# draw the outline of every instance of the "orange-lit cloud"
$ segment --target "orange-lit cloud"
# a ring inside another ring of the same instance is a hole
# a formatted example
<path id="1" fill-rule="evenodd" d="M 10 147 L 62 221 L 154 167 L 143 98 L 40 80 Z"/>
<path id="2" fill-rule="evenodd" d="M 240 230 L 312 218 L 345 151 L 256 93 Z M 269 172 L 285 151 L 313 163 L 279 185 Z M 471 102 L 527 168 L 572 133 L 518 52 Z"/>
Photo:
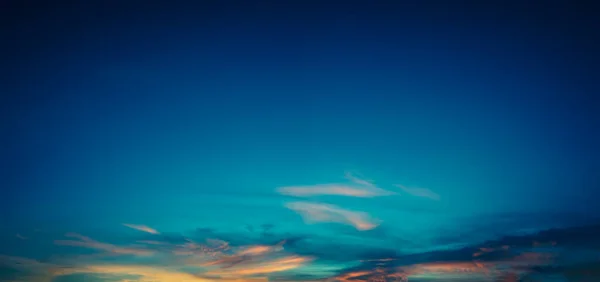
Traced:
<path id="1" fill-rule="evenodd" d="M 270 260 L 264 260 L 253 262 L 253 263 L 237 265 L 229 268 L 211 271 L 206 274 L 208 275 L 213 275 L 228 278 L 250 276 L 261 274 L 266 274 L 294 269 L 299 267 L 312 260 L 310 257 L 292 255 L 284 257 Z"/>
<path id="2" fill-rule="evenodd" d="M 150 227 L 144 225 L 128 224 L 122 224 L 125 226 L 133 229 L 152 234 L 158 234 L 160 233 L 156 230 Z"/>
<path id="3" fill-rule="evenodd" d="M 394 186 L 396 186 L 403 190 L 404 192 L 413 196 L 420 197 L 428 198 L 432 200 L 436 200 L 436 201 L 440 200 L 440 196 L 436 193 L 426 188 L 408 187 L 401 185 L 398 184 Z"/>
<path id="4" fill-rule="evenodd" d="M 353 272 L 349 272 L 338 276 L 333 279 L 341 282 L 352 281 L 365 281 L 363 280 L 357 280 L 356 278 L 364 276 L 372 275 L 373 271 L 355 271 Z"/>
<path id="5" fill-rule="evenodd" d="M 241 250 L 238 254 L 239 255 L 259 255 L 267 253 L 272 251 L 274 248 L 270 246 L 260 245 L 255 245 L 257 246 L 253 246 L 247 247 Z"/>
<path id="6" fill-rule="evenodd" d="M 300 214 L 306 222 L 333 222 L 351 225 L 360 230 L 368 230 L 373 229 L 379 225 L 379 221 L 372 218 L 366 213 L 346 210 L 336 206 L 328 204 L 304 202 L 292 202 L 286 204 L 286 207 Z"/>
<path id="7" fill-rule="evenodd" d="M 110 253 L 128 255 L 148 256 L 153 254 L 154 252 L 150 250 L 142 248 L 136 247 L 127 247 L 117 246 L 112 244 L 100 242 L 92 239 L 88 237 L 75 233 L 68 233 L 64 236 L 78 239 L 80 240 L 54 240 L 55 244 L 59 245 L 81 247 L 105 251 Z"/>

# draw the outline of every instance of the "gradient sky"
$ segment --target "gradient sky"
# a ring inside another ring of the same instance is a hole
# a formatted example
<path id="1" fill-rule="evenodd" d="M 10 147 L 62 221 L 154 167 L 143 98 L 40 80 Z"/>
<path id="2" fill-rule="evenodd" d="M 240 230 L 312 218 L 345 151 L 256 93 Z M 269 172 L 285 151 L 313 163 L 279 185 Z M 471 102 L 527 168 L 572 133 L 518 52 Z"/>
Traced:
<path id="1" fill-rule="evenodd" d="M 547 281 L 589 281 L 566 273 L 598 267 L 600 253 L 600 229 L 588 226 L 599 223 L 600 175 L 599 22 L 592 7 L 563 1 L 306 1 L 122 1 L 3 1 L 0 5 L 1 48 L 0 141 L 0 281 L 183 281 L 376 281 L 374 277 L 409 277 L 410 281 L 518 281 L 512 275 Z"/>

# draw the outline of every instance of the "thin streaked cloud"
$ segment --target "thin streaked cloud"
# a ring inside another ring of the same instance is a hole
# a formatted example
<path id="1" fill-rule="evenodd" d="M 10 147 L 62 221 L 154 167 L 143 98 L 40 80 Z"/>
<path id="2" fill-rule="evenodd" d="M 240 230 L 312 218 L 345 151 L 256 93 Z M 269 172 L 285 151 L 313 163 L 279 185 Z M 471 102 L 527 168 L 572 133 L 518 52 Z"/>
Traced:
<path id="1" fill-rule="evenodd" d="M 174 270 L 167 268 L 145 266 L 143 265 L 130 265 L 108 264 L 97 264 L 95 265 L 86 265 L 66 270 L 59 274 L 61 276 L 75 274 L 100 274 L 114 276 L 138 276 L 137 280 L 131 280 L 138 282 L 153 282 L 157 281 L 166 282 L 213 282 L 224 281 L 219 278 L 205 278 L 189 273 Z M 236 280 L 228 280 L 232 282 L 261 281 L 268 281 L 264 279 L 250 280 L 234 279 Z"/>
<path id="2" fill-rule="evenodd" d="M 266 260 L 262 260 L 251 263 L 238 264 L 238 265 L 224 269 L 207 272 L 207 275 L 214 275 L 226 278 L 236 278 L 245 276 L 262 275 L 276 272 L 280 272 L 295 269 L 311 261 L 313 258 L 302 256 L 293 255 L 274 259 Z"/>
<path id="3" fill-rule="evenodd" d="M 130 228 L 140 231 L 145 232 L 152 234 L 160 234 L 157 230 L 150 227 L 144 225 L 130 224 L 126 224 L 124 223 L 123 225 Z"/>
<path id="4" fill-rule="evenodd" d="M 56 240 L 53 242 L 57 245 L 79 247 L 93 249 L 110 253 L 125 255 L 149 256 L 155 253 L 151 250 L 140 247 L 129 247 L 119 246 L 107 243 L 97 241 L 85 236 L 75 233 L 68 233 L 64 236 L 72 238 L 79 240 Z"/>
<path id="5" fill-rule="evenodd" d="M 329 204 L 306 202 L 292 202 L 285 205 L 288 208 L 300 214 L 307 223 L 318 222 L 332 222 L 350 225 L 355 227 L 358 230 L 368 230 L 373 229 L 379 225 L 379 220 L 374 219 L 364 212 L 353 211 L 344 209 L 334 205 Z"/>
<path id="6" fill-rule="evenodd" d="M 438 194 L 429 189 L 425 188 L 411 187 L 407 187 L 403 185 L 398 184 L 394 185 L 399 188 L 406 193 L 411 195 L 413 196 L 427 198 L 433 200 L 439 201 L 441 198 Z"/>
<path id="7" fill-rule="evenodd" d="M 337 183 L 312 185 L 294 186 L 288 186 L 277 188 L 278 193 L 284 195 L 300 197 L 307 197 L 325 195 L 331 195 L 355 197 L 369 198 L 383 196 L 389 196 L 397 193 L 390 191 L 375 186 L 372 182 L 358 178 L 349 173 L 346 173 L 346 178 L 352 183 Z"/>
<path id="8" fill-rule="evenodd" d="M 349 172 L 346 172 L 344 177 L 354 183 L 361 185 L 368 186 L 375 186 L 373 183 L 373 181 L 360 178 Z"/>

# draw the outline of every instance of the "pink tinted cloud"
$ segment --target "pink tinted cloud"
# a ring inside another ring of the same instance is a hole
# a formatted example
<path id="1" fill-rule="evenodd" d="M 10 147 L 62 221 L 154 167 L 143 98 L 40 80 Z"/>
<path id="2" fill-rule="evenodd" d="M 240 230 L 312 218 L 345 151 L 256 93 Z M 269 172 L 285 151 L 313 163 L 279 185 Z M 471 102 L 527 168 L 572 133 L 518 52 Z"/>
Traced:
<path id="1" fill-rule="evenodd" d="M 334 205 L 320 203 L 302 202 L 292 202 L 286 204 L 286 207 L 300 214 L 306 222 L 334 222 L 353 226 L 358 230 L 368 230 L 373 229 L 379 225 L 379 221 L 370 217 L 367 213 L 354 211 L 343 209 Z"/>
<path id="2" fill-rule="evenodd" d="M 382 196 L 387 196 L 397 194 L 394 192 L 385 190 L 375 186 L 372 182 L 358 178 L 349 173 L 346 173 L 345 177 L 353 183 L 346 184 L 340 183 L 299 186 L 287 186 L 278 188 L 279 194 L 301 197 L 306 197 L 322 195 L 333 195 L 355 197 L 361 197 L 366 198 Z"/>

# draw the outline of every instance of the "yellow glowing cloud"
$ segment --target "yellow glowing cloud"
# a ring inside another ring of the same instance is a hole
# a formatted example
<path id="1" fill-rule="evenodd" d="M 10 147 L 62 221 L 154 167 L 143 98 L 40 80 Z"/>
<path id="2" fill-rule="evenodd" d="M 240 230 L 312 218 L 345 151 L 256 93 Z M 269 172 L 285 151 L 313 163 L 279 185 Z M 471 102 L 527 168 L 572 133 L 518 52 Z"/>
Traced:
<path id="1" fill-rule="evenodd" d="M 137 276 L 141 277 L 134 281 L 143 282 L 219 282 L 228 281 L 233 282 L 268 281 L 262 278 L 256 279 L 245 279 L 225 280 L 218 278 L 205 278 L 188 273 L 175 271 L 162 268 L 137 265 L 107 265 L 88 265 L 76 268 L 65 270 L 56 275 L 59 276 L 68 275 L 78 273 L 88 273 L 121 276 L 127 275 L 130 276 Z"/>
<path id="2" fill-rule="evenodd" d="M 346 210 L 336 206 L 328 204 L 304 202 L 293 202 L 286 204 L 286 207 L 297 212 L 303 217 L 306 222 L 333 222 L 351 225 L 360 230 L 369 230 L 378 226 L 379 221 L 372 218 L 366 213 Z"/>
<path id="3" fill-rule="evenodd" d="M 128 224 L 122 224 L 125 226 L 133 229 L 152 234 L 158 234 L 160 233 L 156 230 L 150 227 L 144 225 Z"/>

